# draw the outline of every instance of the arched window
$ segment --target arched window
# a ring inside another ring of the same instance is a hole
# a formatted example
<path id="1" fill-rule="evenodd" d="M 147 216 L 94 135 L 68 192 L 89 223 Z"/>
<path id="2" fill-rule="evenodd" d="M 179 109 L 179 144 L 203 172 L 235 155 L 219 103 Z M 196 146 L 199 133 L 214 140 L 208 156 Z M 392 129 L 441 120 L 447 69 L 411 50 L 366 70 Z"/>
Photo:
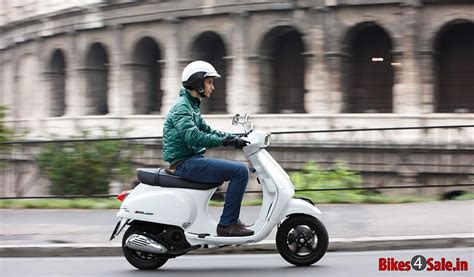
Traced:
<path id="1" fill-rule="evenodd" d="M 346 55 L 345 62 L 345 105 L 344 112 L 355 113 L 373 112 L 378 113 L 388 113 L 392 112 L 392 101 L 393 96 L 392 91 L 393 85 L 392 46 L 391 40 L 386 31 L 376 24 L 371 22 L 365 22 L 357 25 L 349 31 L 344 43 L 344 51 Z"/>
<path id="2" fill-rule="evenodd" d="M 261 112 L 276 113 L 305 113 L 304 102 L 305 86 L 304 88 L 305 62 L 303 54 L 305 51 L 301 33 L 291 26 L 280 26 L 276 27 L 266 34 L 261 45 L 260 52 L 261 63 L 260 74 L 261 81 L 260 85 L 262 108 Z"/>
<path id="3" fill-rule="evenodd" d="M 474 23 L 465 21 L 461 22 L 453 22 L 446 25 L 441 29 L 435 42 L 435 64 L 434 68 L 437 81 L 435 87 L 435 111 L 441 113 L 464 112 L 474 113 Z"/>
<path id="4" fill-rule="evenodd" d="M 191 60 L 202 60 L 208 62 L 213 65 L 222 78 L 215 79 L 214 84 L 215 90 L 211 97 L 203 101 L 201 105 L 201 113 L 223 114 L 227 113 L 226 97 L 227 83 L 226 85 L 227 73 L 227 64 L 225 58 L 227 54 L 226 48 L 224 42 L 220 36 L 214 32 L 208 31 L 199 35 L 194 42 L 191 49 Z"/>
<path id="5" fill-rule="evenodd" d="M 140 40 L 136 46 L 133 55 L 132 73 L 133 75 L 133 98 L 134 114 L 146 114 L 159 113 L 161 109 L 161 104 L 163 93 L 161 86 L 161 76 L 162 72 L 161 61 L 162 58 L 160 49 L 157 43 L 151 37 L 145 37 Z"/>
<path id="6" fill-rule="evenodd" d="M 49 83 L 50 91 L 51 104 L 49 114 L 52 116 L 60 116 L 64 115 L 65 111 L 65 100 L 66 78 L 66 64 L 63 52 L 62 50 L 56 49 L 53 53 L 50 59 L 49 66 L 49 70 L 47 73 Z"/>
<path id="7" fill-rule="evenodd" d="M 105 47 L 100 43 L 94 43 L 90 48 L 87 55 L 85 72 L 87 81 L 86 88 L 86 115 L 104 115 L 109 112 L 108 105 L 108 78 L 109 72 L 108 68 L 109 64 L 109 59 Z"/>

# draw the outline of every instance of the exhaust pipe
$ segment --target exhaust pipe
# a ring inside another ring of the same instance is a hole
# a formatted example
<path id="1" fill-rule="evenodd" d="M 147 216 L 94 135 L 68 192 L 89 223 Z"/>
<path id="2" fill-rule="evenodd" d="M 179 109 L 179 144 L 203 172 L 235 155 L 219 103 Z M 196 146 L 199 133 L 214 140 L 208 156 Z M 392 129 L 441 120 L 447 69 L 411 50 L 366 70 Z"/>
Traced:
<path id="1" fill-rule="evenodd" d="M 126 246 L 131 249 L 150 253 L 159 254 L 163 254 L 167 252 L 168 251 L 166 247 L 152 239 L 143 235 L 137 234 L 132 234 L 126 241 Z"/>

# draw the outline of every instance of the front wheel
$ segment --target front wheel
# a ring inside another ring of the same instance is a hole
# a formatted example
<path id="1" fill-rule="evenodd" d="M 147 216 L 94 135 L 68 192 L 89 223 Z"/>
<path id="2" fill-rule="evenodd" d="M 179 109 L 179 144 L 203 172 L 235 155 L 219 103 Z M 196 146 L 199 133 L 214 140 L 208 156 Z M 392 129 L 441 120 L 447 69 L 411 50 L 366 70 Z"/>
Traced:
<path id="1" fill-rule="evenodd" d="M 277 232 L 276 239 L 276 246 L 281 256 L 289 263 L 299 266 L 308 266 L 315 263 L 321 259 L 326 252 L 328 246 L 329 240 L 327 231 L 323 224 L 316 218 L 306 215 L 294 215 L 296 216 L 291 216 L 282 223 Z"/>
<path id="2" fill-rule="evenodd" d="M 122 245 L 123 252 L 125 257 L 130 264 L 137 268 L 141 270 L 153 270 L 158 268 L 162 266 L 167 262 L 168 258 L 161 256 L 157 254 L 144 252 L 128 248 L 125 243 L 130 236 L 134 234 L 145 234 L 150 233 L 152 234 L 158 232 L 160 228 L 153 224 L 149 224 L 138 222 L 134 222 L 127 230 L 123 236 Z"/>

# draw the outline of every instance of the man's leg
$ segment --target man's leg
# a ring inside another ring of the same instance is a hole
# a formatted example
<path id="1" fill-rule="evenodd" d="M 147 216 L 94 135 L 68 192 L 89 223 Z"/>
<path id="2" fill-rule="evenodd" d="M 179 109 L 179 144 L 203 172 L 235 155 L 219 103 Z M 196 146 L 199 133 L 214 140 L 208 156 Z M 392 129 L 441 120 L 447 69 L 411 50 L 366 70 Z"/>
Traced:
<path id="1" fill-rule="evenodd" d="M 249 179 L 249 172 L 248 167 L 244 163 L 220 159 L 210 158 L 205 158 L 201 156 L 195 156 L 185 161 L 177 167 L 175 174 L 181 177 L 195 182 L 214 183 L 220 183 L 226 181 L 230 181 L 227 189 L 223 213 L 222 214 L 219 225 L 227 227 L 237 222 L 239 218 L 242 199 Z"/>

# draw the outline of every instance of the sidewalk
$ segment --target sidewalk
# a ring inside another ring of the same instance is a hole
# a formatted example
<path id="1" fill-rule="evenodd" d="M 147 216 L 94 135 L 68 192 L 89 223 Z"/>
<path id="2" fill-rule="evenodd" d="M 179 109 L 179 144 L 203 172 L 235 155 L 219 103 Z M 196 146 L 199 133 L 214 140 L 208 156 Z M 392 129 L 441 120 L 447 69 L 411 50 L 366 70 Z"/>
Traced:
<path id="1" fill-rule="evenodd" d="M 329 251 L 354 251 L 388 249 L 443 247 L 474 247 L 474 201 L 469 201 L 447 201 L 423 203 L 371 205 L 365 204 L 318 205 L 323 214 L 320 218 L 327 228 L 330 238 Z M 120 236 L 109 242 L 110 235 L 118 219 L 115 216 L 116 210 L 13 210 L 2 209 L 0 213 L 0 257 L 25 256 L 88 256 L 121 255 Z M 274 240 L 276 229 L 264 241 L 256 244 L 237 247 L 227 247 L 216 250 L 201 249 L 190 253 L 239 253 L 261 251 L 276 251 Z M 260 207 L 243 207 L 241 217 L 243 222 L 252 223 L 258 215 Z M 217 220 L 222 208 L 210 208 L 211 216 Z"/>

